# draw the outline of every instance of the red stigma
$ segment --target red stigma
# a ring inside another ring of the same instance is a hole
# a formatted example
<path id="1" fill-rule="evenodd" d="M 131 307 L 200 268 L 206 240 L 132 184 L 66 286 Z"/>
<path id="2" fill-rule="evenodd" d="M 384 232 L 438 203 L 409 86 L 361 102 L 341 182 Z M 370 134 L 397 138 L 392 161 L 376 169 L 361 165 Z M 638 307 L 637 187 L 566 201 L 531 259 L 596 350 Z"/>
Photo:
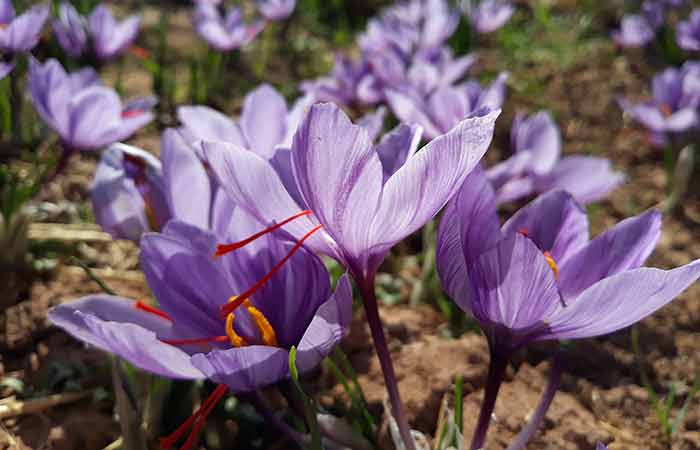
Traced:
<path id="1" fill-rule="evenodd" d="M 161 448 L 166 449 L 172 448 L 178 440 L 182 438 L 187 429 L 191 428 L 189 435 L 179 450 L 191 450 L 194 446 L 198 437 L 206 422 L 208 415 L 210 415 L 214 408 L 227 392 L 229 388 L 223 384 L 219 384 L 209 397 L 207 398 L 197 410 L 170 435 L 160 440 Z"/>
<path id="2" fill-rule="evenodd" d="M 239 249 L 265 235 L 272 232 L 293 221 L 301 217 L 312 214 L 311 210 L 304 210 L 280 222 L 252 235 L 245 239 L 235 243 L 217 245 L 217 249 L 215 253 L 215 256 L 219 257 Z"/>
<path id="3" fill-rule="evenodd" d="M 526 237 L 529 237 L 529 230 L 526 228 L 521 228 L 516 232 Z"/>
<path id="4" fill-rule="evenodd" d="M 135 117 L 140 115 L 143 114 L 143 110 L 133 109 L 128 109 L 130 110 L 126 110 L 121 113 L 121 118 L 123 119 L 127 119 Z"/>
<path id="5" fill-rule="evenodd" d="M 137 301 L 134 305 L 135 308 L 141 310 L 150 314 L 158 316 L 172 322 L 172 318 L 168 314 L 163 311 L 159 309 L 149 305 L 141 301 Z"/>
<path id="6" fill-rule="evenodd" d="M 130 53 L 136 57 L 140 59 L 145 59 L 149 58 L 150 55 L 148 51 L 142 47 L 134 45 L 130 47 Z"/>
<path id="7" fill-rule="evenodd" d="M 235 301 L 228 303 L 221 307 L 221 317 L 225 318 L 249 298 L 268 281 L 303 245 L 306 240 L 323 227 L 322 225 L 318 225 L 301 238 L 287 254 L 264 276 L 259 280 L 248 290 L 237 297 Z"/>

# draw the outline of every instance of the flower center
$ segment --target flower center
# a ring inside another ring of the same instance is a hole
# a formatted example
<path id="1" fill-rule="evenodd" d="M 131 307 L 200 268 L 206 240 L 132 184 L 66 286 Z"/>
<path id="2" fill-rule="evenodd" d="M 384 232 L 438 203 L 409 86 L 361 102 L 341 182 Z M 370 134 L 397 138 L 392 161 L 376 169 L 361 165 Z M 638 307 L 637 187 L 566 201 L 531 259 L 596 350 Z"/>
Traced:
<path id="1" fill-rule="evenodd" d="M 665 103 L 660 106 L 660 111 L 664 117 L 670 117 L 673 113 L 671 106 Z"/>
<path id="2" fill-rule="evenodd" d="M 277 347 L 278 343 L 274 329 L 263 313 L 252 305 L 249 300 L 244 300 L 243 305 L 247 310 L 260 334 L 262 343 L 267 346 Z M 233 347 L 242 347 L 250 344 L 245 339 L 236 333 L 234 326 L 235 314 L 232 312 L 227 315 L 225 326 L 226 334 L 230 342 Z M 229 302 L 235 301 L 238 298 L 236 296 L 229 298 Z"/>

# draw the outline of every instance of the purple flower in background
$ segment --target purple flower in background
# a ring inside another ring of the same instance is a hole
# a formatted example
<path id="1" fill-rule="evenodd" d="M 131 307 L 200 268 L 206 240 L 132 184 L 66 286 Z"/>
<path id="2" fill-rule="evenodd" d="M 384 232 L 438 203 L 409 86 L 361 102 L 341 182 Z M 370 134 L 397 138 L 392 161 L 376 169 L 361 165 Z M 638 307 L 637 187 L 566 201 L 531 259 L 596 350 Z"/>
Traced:
<path id="1" fill-rule="evenodd" d="M 644 16 L 640 15 L 627 15 L 622 18 L 619 30 L 613 31 L 612 36 L 613 40 L 619 45 L 623 47 L 644 47 L 655 38 L 655 30 Z"/>
<path id="2" fill-rule="evenodd" d="M 414 93 L 396 91 L 389 89 L 385 91 L 388 104 L 393 112 L 402 122 L 419 124 L 424 128 L 426 137 L 431 139 L 448 132 L 460 122 L 466 118 L 479 114 L 485 110 L 499 109 L 503 104 L 505 97 L 506 82 L 508 77 L 507 73 L 501 73 L 490 85 L 484 88 L 478 82 L 473 80 L 457 86 L 446 86 L 439 88 L 425 99 Z"/>
<path id="3" fill-rule="evenodd" d="M 30 51 L 38 42 L 41 32 L 50 12 L 49 6 L 45 4 L 36 5 L 17 17 L 11 0 L 0 0 L 0 51 L 11 54 Z"/>
<path id="4" fill-rule="evenodd" d="M 67 151 L 99 149 L 129 137 L 152 120 L 153 116 L 150 110 L 154 104 L 154 99 L 138 99 L 123 105 L 116 92 L 112 89 L 102 86 L 95 71 L 89 68 L 68 75 L 58 61 L 52 59 L 43 64 L 31 59 L 29 65 L 28 86 L 35 109 L 44 122 L 60 136 L 62 144 Z"/>
<path id="5" fill-rule="evenodd" d="M 624 111 L 650 131 L 653 143 L 659 146 L 668 145 L 669 136 L 678 135 L 698 125 L 698 114 L 697 109 L 700 104 L 700 65 L 696 62 L 686 62 L 681 69 L 669 68 L 658 74 L 652 79 L 652 99 L 648 101 L 634 104 L 622 98 L 619 102 Z"/>
<path id="6" fill-rule="evenodd" d="M 500 228 L 493 190 L 481 172 L 475 171 L 468 177 L 460 191 L 450 203 L 440 224 L 437 248 L 438 271 L 444 288 L 463 310 L 471 312 L 480 323 L 491 345 L 492 353 L 507 359 L 512 352 L 534 341 L 577 339 L 609 334 L 643 319 L 672 300 L 700 277 L 700 260 L 669 271 L 641 267 L 653 250 L 660 236 L 661 214 L 653 210 L 623 221 L 594 239 L 589 241 L 587 214 L 569 194 L 559 190 L 544 194 L 518 212 Z"/>
<path id="7" fill-rule="evenodd" d="M 373 105 L 381 101 L 383 97 L 379 79 L 372 71 L 369 61 L 364 60 L 356 62 L 348 57 L 338 54 L 335 59 L 334 66 L 330 75 L 313 80 L 308 80 L 301 83 L 300 88 L 305 94 L 311 96 L 314 100 L 331 102 L 341 105 L 352 105 L 357 103 L 367 105 Z"/>
<path id="8" fill-rule="evenodd" d="M 114 144 L 103 152 L 90 189 L 92 204 L 96 222 L 116 239 L 127 239 L 137 242 L 144 232 L 160 230 L 171 217 L 165 194 L 165 187 L 161 162 L 151 154 L 140 149 L 122 144 Z"/>
<path id="9" fill-rule="evenodd" d="M 85 52 L 88 42 L 88 36 L 86 30 L 86 20 L 80 15 L 72 4 L 63 1 L 59 7 L 59 11 L 58 18 L 54 20 L 52 25 L 54 32 L 59 44 L 66 53 L 75 58 L 79 57 Z"/>
<path id="10" fill-rule="evenodd" d="M 700 51 L 700 10 L 695 9 L 691 13 L 689 17 L 686 21 L 682 21 L 678 23 L 676 36 L 679 47 L 685 50 L 692 51 Z"/>
<path id="11" fill-rule="evenodd" d="M 503 27 L 510 19 L 515 11 L 515 7 L 508 1 L 504 0 L 480 0 L 477 5 L 474 5 L 474 0 L 464 0 L 461 2 L 463 10 L 478 33 L 483 34 L 491 33 Z"/>
<path id="12" fill-rule="evenodd" d="M 569 191 L 580 203 L 585 204 L 599 200 L 622 183 L 625 178 L 622 173 L 612 171 L 609 160 L 602 158 L 579 155 L 561 158 L 562 142 L 560 130 L 548 112 L 540 112 L 529 117 L 519 114 L 514 118 L 511 134 L 511 146 L 514 153 L 512 157 L 487 170 L 487 176 L 492 185 L 499 203 L 511 201 L 527 196 L 533 193 L 559 189 Z"/>
<path id="13" fill-rule="evenodd" d="M 305 249 L 292 247 L 292 243 L 270 235 L 238 250 L 222 260 L 212 259 L 218 239 L 238 238 L 244 235 L 218 236 L 181 222 L 171 221 L 161 234 L 146 234 L 141 241 L 141 262 L 147 281 L 162 310 L 124 298 L 102 295 L 93 295 L 53 308 L 49 314 L 50 320 L 80 340 L 125 359 L 141 369 L 166 377 L 180 379 L 208 379 L 221 384 L 200 409 L 170 436 L 162 441 L 163 448 L 171 447 L 192 427 L 183 448 L 191 448 L 209 413 L 204 405 L 216 404 L 229 390 L 237 393 L 250 392 L 289 378 L 288 360 L 290 348 L 297 347 L 296 363 L 300 372 L 305 373 L 315 368 L 341 340 L 352 317 L 352 289 L 346 276 L 341 277 L 333 294 L 331 290 L 329 275 L 320 259 Z M 274 273 L 254 294 L 224 318 L 220 314 L 220 308 L 270 273 Z M 252 225 L 245 216 L 237 217 L 236 230 L 243 233 Z M 274 266 L 285 256 L 290 261 L 273 271 Z"/>
<path id="14" fill-rule="evenodd" d="M 257 0 L 256 5 L 261 14 L 268 20 L 275 21 L 283 20 L 290 16 L 294 10 L 296 5 L 296 0 Z"/>
<path id="15" fill-rule="evenodd" d="M 420 127 L 401 126 L 374 148 L 365 129 L 352 123 L 334 104 L 318 104 L 312 106 L 295 135 L 291 150 L 290 166 L 281 177 L 271 164 L 257 155 L 234 145 L 211 142 L 203 143 L 204 152 L 223 189 L 230 195 L 232 201 L 263 223 L 278 222 L 303 210 L 310 210 L 314 215 L 304 217 L 286 226 L 285 230 L 297 239 L 319 222 L 324 228 L 306 243 L 312 250 L 333 257 L 346 266 L 360 283 L 371 284 L 375 272 L 391 247 L 422 226 L 438 212 L 477 163 L 490 144 L 498 112 L 465 120 L 448 133 L 435 139 L 419 152 L 415 152 L 419 139 Z"/>
<path id="16" fill-rule="evenodd" d="M 229 51 L 240 47 L 246 45 L 253 40 L 264 27 L 265 23 L 259 20 L 251 24 L 247 24 L 244 19 L 242 10 L 237 7 L 233 7 L 224 13 L 221 12 L 218 4 L 206 2 L 197 2 L 194 18 L 194 24 L 197 34 L 205 40 L 211 46 L 217 50 L 222 51 Z"/>
<path id="17" fill-rule="evenodd" d="M 58 19 L 54 21 L 53 27 L 61 47 L 69 54 L 74 57 L 79 57 L 87 50 L 88 38 L 94 48 L 94 52 L 98 59 L 104 61 L 112 59 L 123 53 L 135 40 L 138 34 L 141 19 L 138 15 L 131 16 L 121 22 L 117 21 L 109 9 L 104 5 L 97 6 L 92 12 L 87 19 L 83 18 L 70 3 L 63 2 L 60 7 Z"/>

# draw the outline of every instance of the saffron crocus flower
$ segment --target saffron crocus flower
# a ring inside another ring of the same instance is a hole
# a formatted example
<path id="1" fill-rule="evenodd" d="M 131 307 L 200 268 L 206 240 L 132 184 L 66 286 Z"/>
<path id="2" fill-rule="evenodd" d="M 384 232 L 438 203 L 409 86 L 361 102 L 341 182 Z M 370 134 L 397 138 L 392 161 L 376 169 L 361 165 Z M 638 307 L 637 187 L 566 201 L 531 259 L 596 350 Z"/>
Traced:
<path id="1" fill-rule="evenodd" d="M 437 251 L 438 271 L 444 288 L 458 305 L 477 319 L 489 341 L 491 360 L 485 398 L 471 449 L 482 448 L 496 397 L 509 359 L 513 352 L 534 341 L 578 339 L 608 334 L 635 323 L 667 304 L 700 277 L 700 260 L 669 271 L 641 267 L 653 250 L 660 236 L 661 215 L 653 210 L 621 222 L 589 242 L 587 215 L 569 194 L 559 190 L 545 194 L 518 212 L 500 229 L 494 193 L 482 173 L 474 171 L 446 209 L 438 233 Z"/>
<path id="2" fill-rule="evenodd" d="M 581 203 L 585 204 L 599 200 L 621 184 L 625 178 L 623 174 L 612 170 L 609 160 L 602 158 L 580 155 L 561 158 L 562 143 L 560 130 L 549 113 L 543 111 L 528 117 L 518 113 L 513 122 L 511 133 L 511 144 L 513 156 L 489 169 L 487 175 L 495 191 L 499 203 L 512 201 L 535 193 L 558 189 L 567 190 Z"/>
<path id="3" fill-rule="evenodd" d="M 0 0 L 0 51 L 11 54 L 26 52 L 35 47 L 39 40 L 44 25 L 48 17 L 50 10 L 48 5 L 44 4 L 37 5 L 31 8 L 22 14 L 17 16 L 11 0 Z"/>
<path id="4" fill-rule="evenodd" d="M 668 145 L 669 137 L 677 136 L 698 125 L 698 115 L 697 108 L 700 103 L 700 71 L 696 62 L 686 62 L 681 69 L 670 68 L 665 70 L 655 76 L 652 81 L 652 100 L 635 104 L 623 99 L 619 101 L 622 108 L 635 120 L 647 128 L 652 137 L 652 142 L 660 146 Z"/>
<path id="5" fill-rule="evenodd" d="M 514 7 L 509 1 L 501 0 L 481 0 L 474 6 L 474 0 L 463 0 L 461 3 L 464 11 L 476 31 L 481 34 L 486 34 L 494 32 L 504 26 L 510 19 L 515 11 Z"/>
<path id="6" fill-rule="evenodd" d="M 423 127 L 427 138 L 431 139 L 446 133 L 463 120 L 471 116 L 486 110 L 498 109 L 502 106 L 505 98 L 506 82 L 508 77 L 507 73 L 501 73 L 490 85 L 484 88 L 478 82 L 473 80 L 457 86 L 446 86 L 437 89 L 425 99 L 416 94 L 389 89 L 385 90 L 387 101 L 394 114 L 402 121 L 408 123 L 417 123 Z"/>
<path id="7" fill-rule="evenodd" d="M 197 34 L 205 40 L 210 46 L 219 51 L 230 51 L 250 43 L 264 27 L 264 21 L 258 21 L 248 24 L 244 21 L 243 13 L 239 7 L 232 7 L 222 15 L 218 5 L 205 2 L 199 2 L 196 6 L 194 17 L 194 24 Z"/>
<path id="8" fill-rule="evenodd" d="M 97 74 L 91 69 L 86 69 L 70 74 L 66 73 L 58 61 L 52 59 L 43 64 L 30 59 L 28 84 L 32 102 L 41 119 L 60 137 L 63 146 L 69 152 L 79 150 L 97 150 L 129 137 L 152 120 L 153 116 L 150 110 L 154 103 L 154 99 L 139 99 L 123 104 L 114 90 L 101 85 Z"/>
<path id="9" fill-rule="evenodd" d="M 290 16 L 294 10 L 296 5 L 296 0 L 258 0 L 256 3 L 257 8 L 260 12 L 267 20 L 276 21 L 284 20 Z"/>
<path id="10" fill-rule="evenodd" d="M 700 51 L 700 10 L 695 9 L 691 13 L 687 20 L 678 23 L 676 37 L 678 46 L 684 50 L 693 51 Z"/>
<path id="11" fill-rule="evenodd" d="M 655 37 L 658 30 L 664 23 L 667 4 L 661 1 L 648 0 L 642 3 L 641 14 L 635 14 L 625 15 L 621 21 L 620 28 L 612 33 L 613 40 L 621 47 L 643 47 L 649 44 Z"/>
<path id="12" fill-rule="evenodd" d="M 301 83 L 300 88 L 305 94 L 311 96 L 317 101 L 327 101 L 342 105 L 352 105 L 356 104 L 367 105 L 375 105 L 383 99 L 379 78 L 372 72 L 370 63 L 365 59 L 356 62 L 343 55 L 336 55 L 334 66 L 330 75 L 313 80 L 308 80 Z"/>
<path id="13" fill-rule="evenodd" d="M 102 61 L 110 60 L 122 54 L 134 41 L 138 35 L 141 19 L 138 15 L 130 16 L 121 22 L 117 21 L 109 9 L 104 5 L 97 6 L 86 19 L 81 16 L 70 3 L 63 2 L 60 7 L 58 19 L 54 21 L 53 27 L 61 47 L 69 54 L 74 57 L 78 57 L 84 54 L 88 46 L 88 40 L 92 45 L 95 56 Z"/>
<path id="14" fill-rule="evenodd" d="M 244 209 L 262 223 L 275 222 L 285 225 L 285 230 L 299 240 L 309 228 L 319 231 L 306 241 L 309 248 L 337 259 L 355 278 L 362 293 L 368 320 L 384 375 L 391 404 L 404 443 L 408 449 L 414 448 L 409 426 L 403 413 L 392 365 L 378 313 L 374 287 L 375 274 L 386 255 L 395 244 L 421 227 L 441 209 L 488 148 L 493 135 L 494 123 L 500 112 L 494 112 L 464 120 L 448 133 L 433 140 L 420 151 L 415 152 L 419 139 L 420 127 L 401 126 L 374 148 L 366 130 L 354 124 L 334 104 L 317 104 L 312 106 L 295 135 L 290 153 L 290 167 L 284 176 L 280 176 L 268 161 L 233 144 L 206 142 L 202 143 L 205 155 L 221 186 L 236 205 Z M 310 214 L 299 214 L 300 209 Z M 235 303 L 222 311 L 235 307 Z"/>
<path id="15" fill-rule="evenodd" d="M 170 436 L 160 442 L 164 448 L 172 447 L 191 426 L 191 433 L 181 448 L 192 449 L 211 408 L 230 390 L 236 393 L 251 392 L 289 378 L 288 363 L 290 348 L 297 347 L 296 363 L 301 374 L 314 369 L 342 338 L 352 316 L 352 290 L 347 278 L 342 276 L 332 294 L 328 273 L 321 260 L 303 248 L 274 236 L 263 237 L 220 260 L 211 257 L 221 237 L 175 220 L 167 225 L 162 234 L 147 234 L 141 240 L 141 263 L 147 280 L 162 310 L 125 298 L 102 295 L 93 295 L 53 308 L 49 314 L 51 321 L 82 341 L 123 358 L 141 369 L 166 377 L 180 379 L 210 379 L 220 385 L 198 411 Z M 220 308 L 252 285 L 257 285 L 261 280 L 265 281 L 247 301 L 224 318 L 220 317 Z M 242 216 L 236 218 L 238 231 L 246 230 L 246 219 Z M 276 267 L 283 258 L 289 259 L 284 265 Z"/>

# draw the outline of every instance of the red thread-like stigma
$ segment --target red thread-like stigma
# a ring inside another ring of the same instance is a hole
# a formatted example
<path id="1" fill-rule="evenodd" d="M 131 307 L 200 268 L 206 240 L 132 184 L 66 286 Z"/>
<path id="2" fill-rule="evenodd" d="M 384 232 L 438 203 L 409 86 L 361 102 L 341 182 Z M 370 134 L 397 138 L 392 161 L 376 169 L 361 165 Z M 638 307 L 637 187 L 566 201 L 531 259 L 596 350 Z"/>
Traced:
<path id="1" fill-rule="evenodd" d="M 228 303 L 221 307 L 221 317 L 225 318 L 248 299 L 272 277 L 303 245 L 305 241 L 309 238 L 316 232 L 322 228 L 322 225 L 318 225 L 301 238 L 287 255 L 280 260 L 272 269 L 249 289 L 245 292 L 237 297 L 234 301 Z"/>
<path id="2" fill-rule="evenodd" d="M 172 322 L 172 318 L 168 314 L 163 311 L 159 309 L 149 305 L 141 301 L 137 301 L 134 305 L 134 307 L 147 313 L 161 317 Z"/>
<path id="3" fill-rule="evenodd" d="M 312 214 L 311 210 L 304 210 L 288 218 L 281 222 L 271 226 L 261 231 L 256 233 L 245 239 L 235 243 L 218 245 L 215 256 L 221 256 L 239 249 L 261 237 L 280 228 L 288 223 L 293 221 L 301 217 Z"/>
<path id="4" fill-rule="evenodd" d="M 209 397 L 205 400 L 195 413 L 193 414 L 172 433 L 168 436 L 160 440 L 161 449 L 169 449 L 173 447 L 177 441 L 181 439 L 186 431 L 191 428 L 190 432 L 186 440 L 180 448 L 180 450 L 191 450 L 194 446 L 198 437 L 206 422 L 207 417 L 229 389 L 225 384 L 219 384 Z"/>

